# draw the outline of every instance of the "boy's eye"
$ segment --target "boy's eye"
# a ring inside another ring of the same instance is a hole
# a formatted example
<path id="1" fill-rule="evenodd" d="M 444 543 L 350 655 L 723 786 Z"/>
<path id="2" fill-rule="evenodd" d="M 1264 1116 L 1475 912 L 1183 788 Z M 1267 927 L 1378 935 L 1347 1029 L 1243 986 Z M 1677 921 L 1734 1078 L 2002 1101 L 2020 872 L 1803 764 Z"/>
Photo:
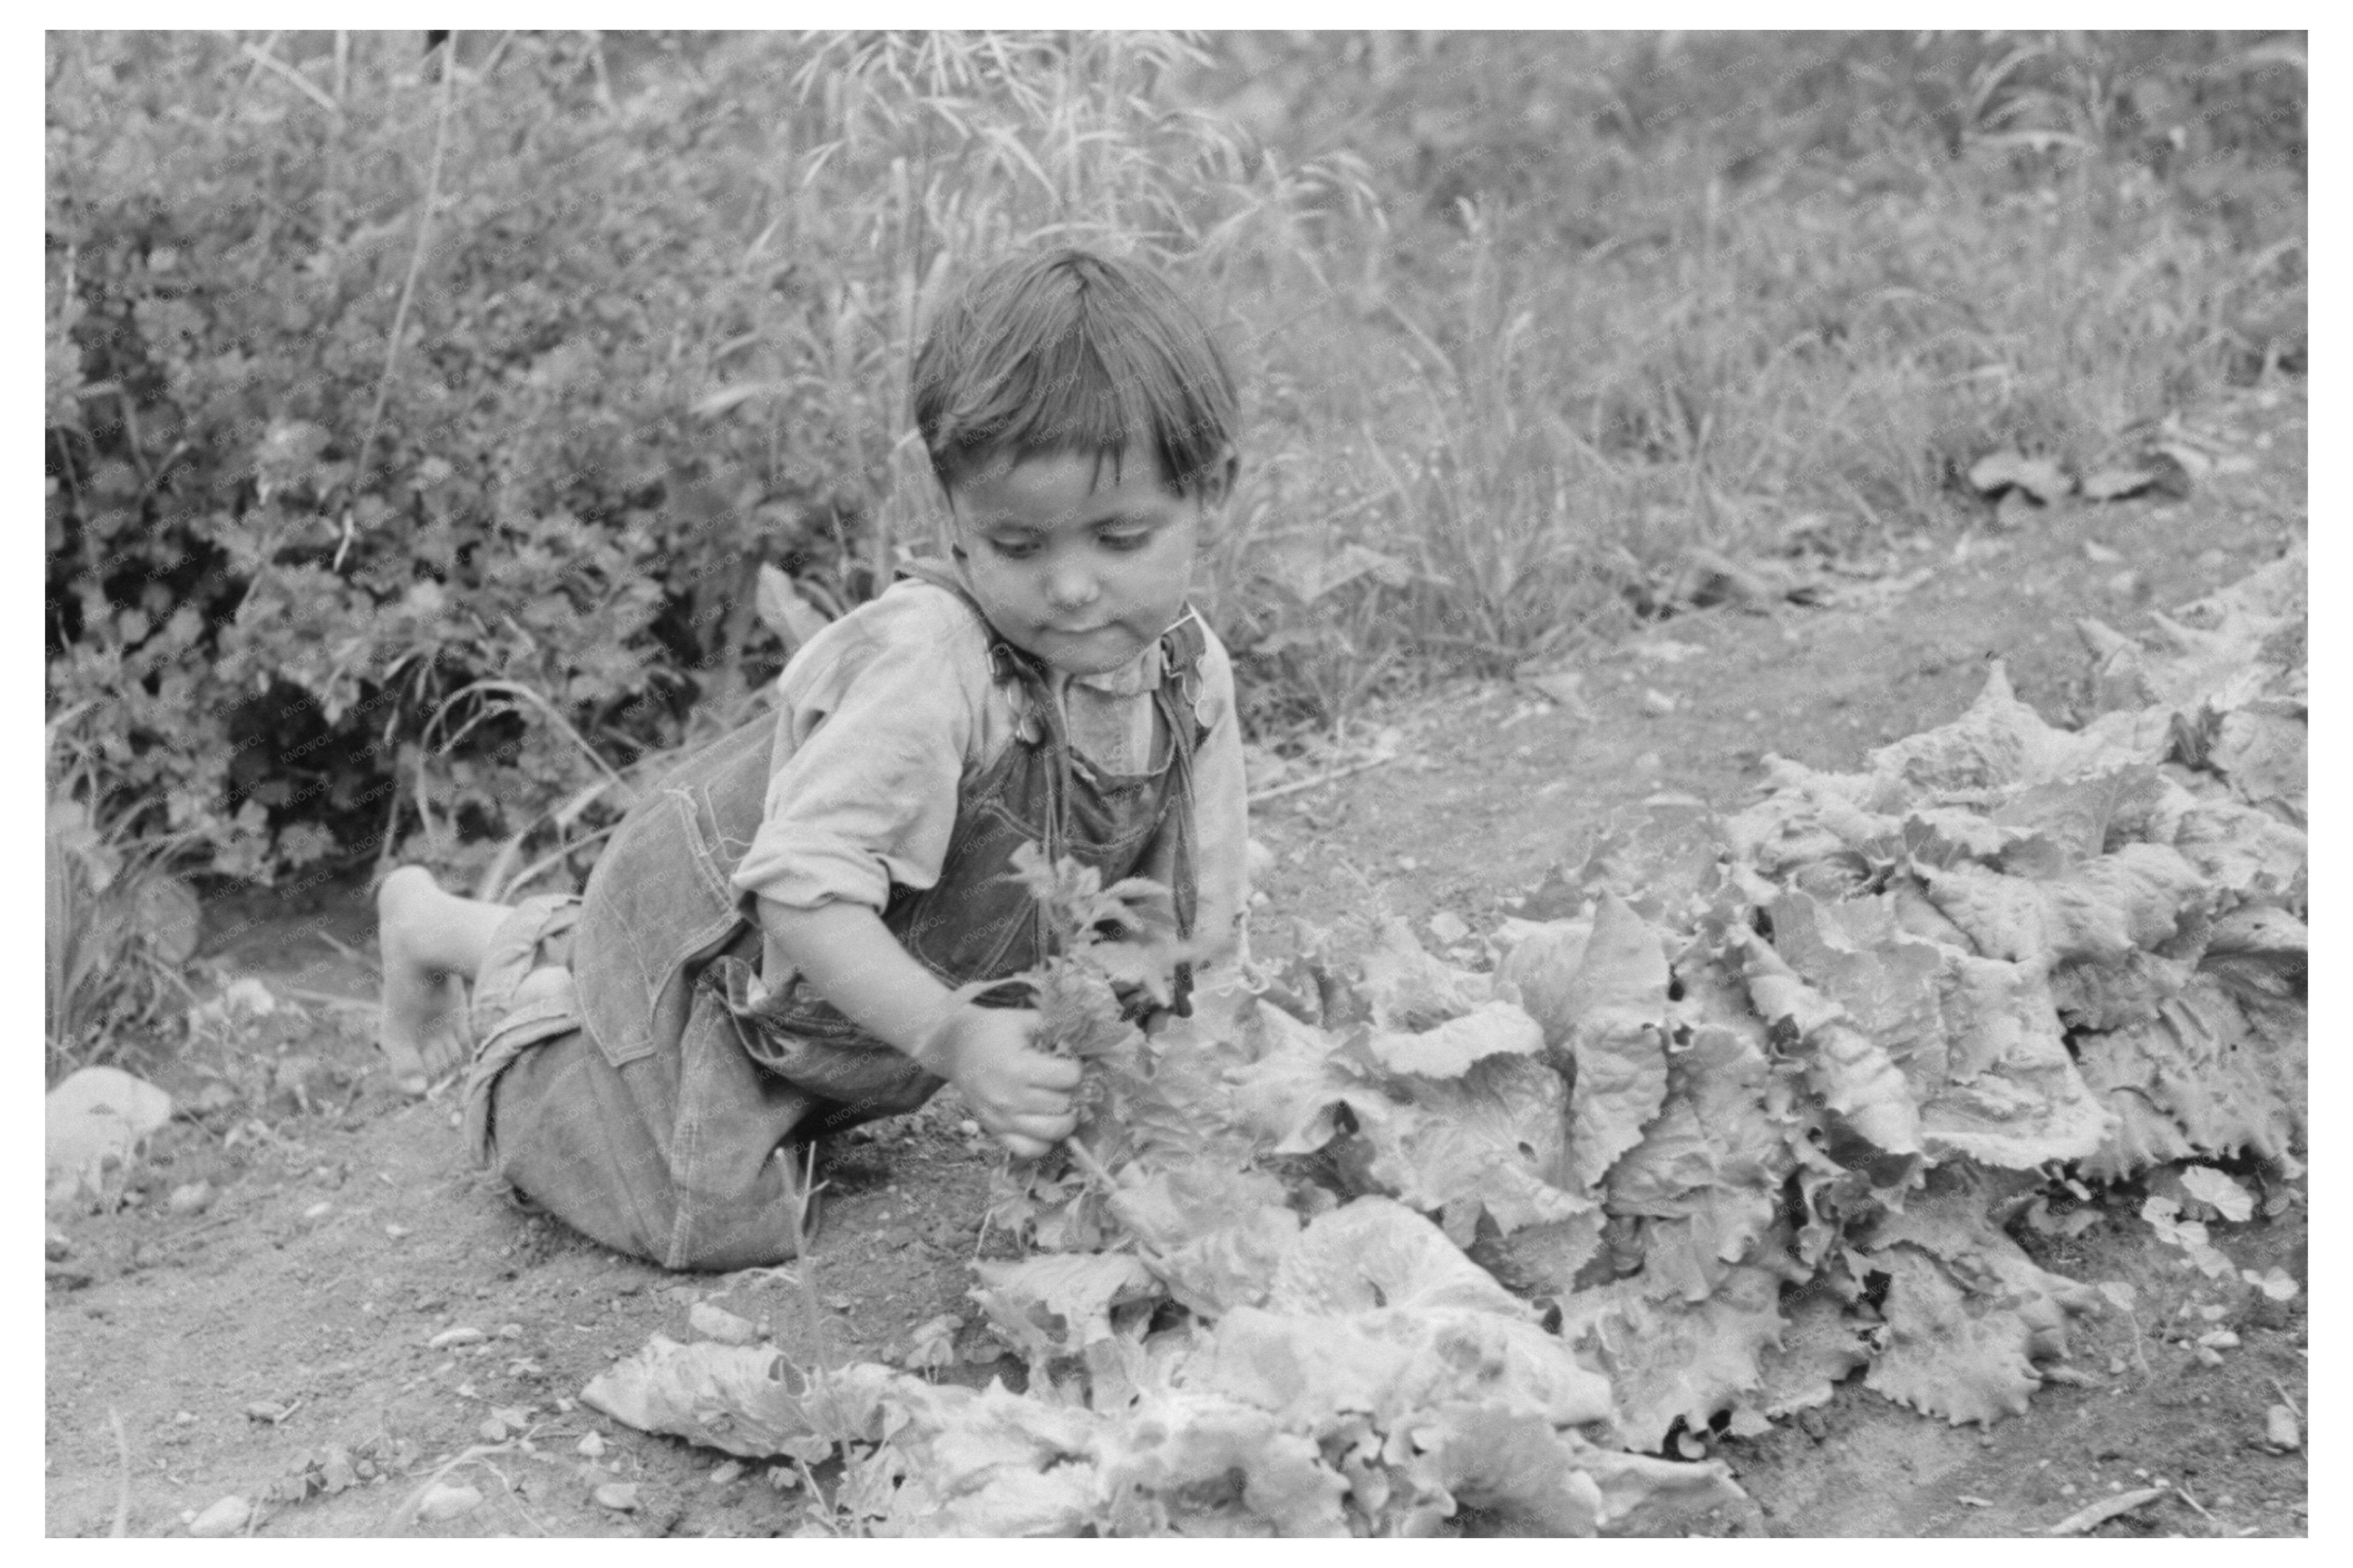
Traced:
<path id="1" fill-rule="evenodd" d="M 1150 541 L 1150 530 L 1123 530 L 1104 532 L 1098 537 L 1105 546 L 1117 551 L 1134 551 L 1141 548 Z"/>
<path id="2" fill-rule="evenodd" d="M 1025 559 L 1035 552 L 1037 547 L 1034 541 L 1024 539 L 1005 539 L 992 538 L 989 542 L 995 553 L 1007 560 L 1018 560 Z"/>

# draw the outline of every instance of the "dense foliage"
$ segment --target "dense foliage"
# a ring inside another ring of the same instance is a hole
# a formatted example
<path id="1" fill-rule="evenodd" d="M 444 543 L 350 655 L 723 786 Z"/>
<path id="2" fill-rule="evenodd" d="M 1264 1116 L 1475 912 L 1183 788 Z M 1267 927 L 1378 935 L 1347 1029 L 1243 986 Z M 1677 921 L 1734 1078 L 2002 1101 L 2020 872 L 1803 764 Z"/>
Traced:
<path id="1" fill-rule="evenodd" d="M 774 1350 L 658 1339 L 584 1393 L 617 1418 L 748 1454 L 845 1460 L 835 1505 L 847 1527 L 892 1534 L 1610 1534 L 1665 1531 L 1740 1495 L 1709 1447 L 1827 1402 L 1846 1378 L 1930 1416 L 1987 1425 L 2022 1412 L 2044 1381 L 2070 1381 L 2071 1318 L 2132 1306 L 2128 1285 L 2073 1281 L 2038 1267 L 2008 1226 L 2113 1183 L 2179 1161 L 2246 1159 L 2275 1202 L 2305 1134 L 2306 905 L 2303 559 L 2295 554 L 2186 612 L 2152 650 L 2094 626 L 2110 710 L 2077 732 L 2052 728 L 1995 676 L 1961 719 L 1879 749 L 1854 775 L 1779 763 L 1768 798 L 1729 818 L 1662 804 L 1538 892 L 1551 918 L 1514 922 L 1486 973 L 1433 960 L 1399 921 L 1352 962 L 1322 944 L 1199 998 L 1192 1016 L 1148 1037 L 1121 1022 L 1113 985 L 1134 980 L 1155 943 L 1075 942 L 1036 976 L 1048 1040 L 1089 1062 L 1068 1163 L 1008 1169 L 991 1216 L 1035 1250 L 976 1263 L 972 1298 L 998 1343 L 1028 1363 L 1027 1392 L 932 1385 L 936 1347 L 914 1346 L 910 1365 L 790 1368 Z M 1149 935 L 1146 889 L 1031 863 L 1027 879 L 1067 935 L 1105 918 Z M 2234 1287 L 2294 1291 L 2293 1281 L 2238 1274 L 2174 1199 L 2142 1208 L 2157 1234 Z M 2192 1165 L 2180 1185 L 2195 1203 L 2243 1220 L 2255 1200 L 2213 1165 Z"/>
<path id="2" fill-rule="evenodd" d="M 820 615 L 854 604 L 930 526 L 931 500 L 903 421 L 905 360 L 927 303 L 955 263 L 1049 237 L 1140 249 L 1176 269 L 1235 342 L 1251 408 L 1245 485 L 1202 592 L 1241 660 L 1251 722 L 1334 721 L 1377 685 L 1467 660 L 1493 668 L 1663 607 L 1685 545 L 1759 546 L 1811 517 L 1810 546 L 1938 518 L 1968 458 L 2009 443 L 2091 464 L 2215 381 L 2302 368 L 2303 50 L 2295 37 L 1392 37 L 459 35 L 452 69 L 415 34 L 55 34 L 47 45 L 45 516 L 47 695 L 109 794 L 216 875 L 323 875 L 390 856 L 561 874 L 627 793 L 611 773 L 729 721 L 789 649 L 755 613 L 759 567 L 781 567 Z"/>

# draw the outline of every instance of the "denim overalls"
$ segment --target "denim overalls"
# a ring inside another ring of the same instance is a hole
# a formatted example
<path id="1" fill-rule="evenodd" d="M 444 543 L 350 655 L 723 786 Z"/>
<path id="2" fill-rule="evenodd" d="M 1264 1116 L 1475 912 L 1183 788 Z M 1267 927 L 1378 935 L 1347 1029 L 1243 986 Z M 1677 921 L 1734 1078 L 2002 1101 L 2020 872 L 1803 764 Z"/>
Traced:
<path id="1" fill-rule="evenodd" d="M 486 965 L 475 995 L 480 1045 L 469 1087 L 469 1127 L 481 1160 L 527 1197 L 596 1240 L 672 1268 L 728 1269 L 791 1257 L 796 1189 L 778 1148 L 921 1106 L 944 1081 L 861 1031 L 797 978 L 765 994 L 755 985 L 764 943 L 748 899 L 729 884 L 763 816 L 776 721 L 763 717 L 688 759 L 626 816 L 578 900 L 530 900 L 511 918 L 508 958 Z M 1038 963 L 1047 939 L 1042 918 L 1026 891 L 1005 877 L 1024 841 L 1097 868 L 1105 883 L 1134 873 L 1165 823 L 1175 831 L 1174 896 L 1180 929 L 1189 935 L 1195 913 L 1190 762 L 1205 732 L 1194 712 L 1205 638 L 1189 616 L 1162 637 L 1164 679 L 1154 696 L 1165 758 L 1143 775 L 1107 775 L 1076 754 L 1042 665 L 993 632 L 987 657 L 1020 721 L 1018 735 L 986 771 L 964 784 L 940 879 L 927 890 L 892 886 L 882 922 L 945 985 L 1013 974 Z M 570 931 L 573 997 L 508 1005 L 540 941 Z M 980 613 L 944 563 L 920 560 L 900 574 L 955 592 Z M 1177 975 L 1180 1011 L 1190 977 Z"/>

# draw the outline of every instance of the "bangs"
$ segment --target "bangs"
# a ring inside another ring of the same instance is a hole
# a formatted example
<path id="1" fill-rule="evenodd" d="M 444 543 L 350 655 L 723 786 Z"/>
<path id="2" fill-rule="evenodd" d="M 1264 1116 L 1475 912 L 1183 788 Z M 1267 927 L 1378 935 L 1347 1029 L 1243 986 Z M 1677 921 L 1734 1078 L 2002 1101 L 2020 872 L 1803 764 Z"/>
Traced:
<path id="1" fill-rule="evenodd" d="M 1148 449 L 1168 486 L 1185 494 L 1231 449 L 1236 398 L 1223 356 L 1190 309 L 1159 279 L 1075 250 L 1049 257 L 1004 264 L 983 274 L 941 313 L 915 362 L 914 415 L 943 486 L 986 461 L 1015 463 L 1036 455 L 1092 452 L 1113 461 L 1114 474 L 1133 447 Z"/>

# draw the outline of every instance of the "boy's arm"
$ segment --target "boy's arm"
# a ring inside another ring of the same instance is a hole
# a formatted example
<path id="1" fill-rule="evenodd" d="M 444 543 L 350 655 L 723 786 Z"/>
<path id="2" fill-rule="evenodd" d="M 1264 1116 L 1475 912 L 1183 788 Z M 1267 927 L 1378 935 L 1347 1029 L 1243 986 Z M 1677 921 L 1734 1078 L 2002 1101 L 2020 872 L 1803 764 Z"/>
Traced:
<path id="1" fill-rule="evenodd" d="M 1080 1079 L 1079 1063 L 1030 1049 L 1038 1016 L 1029 1010 L 988 1009 L 961 1002 L 901 946 L 871 907 L 837 900 L 805 909 L 761 898 L 756 906 L 765 934 L 816 991 L 866 1032 L 913 1058 L 924 1069 L 956 1083 L 980 1122 L 1020 1157 L 1035 1157 L 1069 1134 L 1074 1125 L 1068 1097 Z"/>

